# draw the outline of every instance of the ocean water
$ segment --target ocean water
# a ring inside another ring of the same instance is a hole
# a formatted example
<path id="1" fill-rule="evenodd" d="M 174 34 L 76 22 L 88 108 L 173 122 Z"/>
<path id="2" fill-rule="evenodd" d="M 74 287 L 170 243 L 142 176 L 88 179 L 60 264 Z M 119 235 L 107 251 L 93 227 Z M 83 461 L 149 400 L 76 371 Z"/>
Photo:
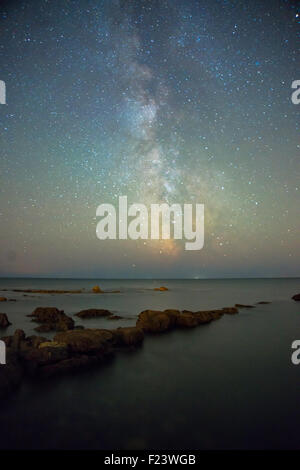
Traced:
<path id="1" fill-rule="evenodd" d="M 21 388 L 0 403 L 0 448 L 21 449 L 277 449 L 300 448 L 298 428 L 300 421 L 300 366 L 291 364 L 292 342 L 300 337 L 300 304 L 291 300 L 291 296 L 300 291 L 300 279 L 178 280 L 108 280 L 0 279 L 0 294 L 17 300 L 0 304 L 0 311 L 6 313 L 13 324 L 2 334 L 9 335 L 17 328 L 23 328 L 27 334 L 33 334 L 35 325 L 26 315 L 39 306 L 52 306 L 62 309 L 71 316 L 85 308 L 106 308 L 126 318 L 119 321 L 104 319 L 76 320 L 77 324 L 93 327 L 109 328 L 134 325 L 139 312 L 147 308 L 156 309 L 171 308 L 197 310 L 231 306 L 237 303 L 254 304 L 259 301 L 272 301 L 270 305 L 256 305 L 255 309 L 243 310 L 237 315 L 225 315 L 221 320 L 189 330 L 182 330 L 156 336 L 147 336 L 142 347 L 133 352 L 118 353 L 115 358 L 104 366 L 70 376 L 39 382 L 24 381 Z M 13 293 L 2 289 L 87 289 L 83 294 L 52 295 Z M 121 290 L 118 294 L 89 294 L 89 290 L 97 283 L 105 290 Z M 166 292 L 154 292 L 152 288 L 164 285 L 170 289 Z"/>

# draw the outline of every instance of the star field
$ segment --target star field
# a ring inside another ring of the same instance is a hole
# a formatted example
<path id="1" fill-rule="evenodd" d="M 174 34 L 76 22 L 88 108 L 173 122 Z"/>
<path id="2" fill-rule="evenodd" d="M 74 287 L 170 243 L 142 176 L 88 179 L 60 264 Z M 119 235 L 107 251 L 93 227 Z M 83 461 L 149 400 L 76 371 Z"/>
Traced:
<path id="1" fill-rule="evenodd" d="M 0 8 L 0 79 L 6 82 L 7 105 L 0 105 L 0 136 L 1 142 L 0 275 L 50 275 L 116 277 L 187 277 L 294 276 L 299 274 L 299 106 L 291 102 L 291 82 L 299 78 L 299 9 L 294 1 L 252 2 L 222 0 L 98 1 L 19 0 L 4 3 Z M 130 202 L 139 202 L 149 205 L 156 202 L 205 204 L 205 245 L 200 252 L 185 252 L 182 241 L 99 241 L 96 237 L 96 207 L 102 203 L 116 203 L 121 195 L 127 195 Z"/>

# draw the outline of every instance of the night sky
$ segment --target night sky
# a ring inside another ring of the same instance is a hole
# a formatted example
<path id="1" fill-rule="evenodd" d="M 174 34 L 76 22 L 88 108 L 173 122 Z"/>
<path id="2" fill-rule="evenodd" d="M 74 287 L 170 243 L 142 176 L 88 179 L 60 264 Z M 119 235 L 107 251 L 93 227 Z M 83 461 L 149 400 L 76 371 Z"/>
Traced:
<path id="1" fill-rule="evenodd" d="M 128 277 L 133 278 L 299 276 L 299 203 L 300 171 L 299 106 L 291 103 L 292 82 L 300 78 L 299 62 L 300 10 L 293 1 L 167 0 L 152 1 L 98 0 L 56 0 L 0 2 L 0 79 L 6 81 L 7 105 L 0 105 L 0 195 L 0 276 Z M 130 203 L 203 203 L 205 207 L 205 244 L 201 251 L 184 251 L 184 241 L 98 240 L 96 236 L 96 207 L 102 203 L 116 204 L 121 195 L 127 195 Z"/>

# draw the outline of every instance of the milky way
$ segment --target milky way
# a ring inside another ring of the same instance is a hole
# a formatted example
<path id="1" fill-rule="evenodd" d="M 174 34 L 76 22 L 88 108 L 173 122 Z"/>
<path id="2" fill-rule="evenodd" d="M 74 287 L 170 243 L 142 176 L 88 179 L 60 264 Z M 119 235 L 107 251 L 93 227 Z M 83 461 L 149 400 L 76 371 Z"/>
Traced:
<path id="1" fill-rule="evenodd" d="M 7 105 L 0 105 L 0 136 L 1 142 L 0 275 L 50 275 L 116 277 L 189 277 L 292 276 L 299 274 L 299 106 L 291 102 L 291 83 L 299 78 L 299 42 L 300 20 L 296 1 L 271 2 L 227 0 L 91 1 L 19 1 L 2 2 L 0 20 L 0 79 L 6 82 Z M 116 204 L 121 195 L 127 195 L 130 203 L 203 203 L 205 207 L 205 245 L 200 252 L 186 253 L 183 241 L 99 241 L 96 236 L 96 207 L 103 203 Z"/>

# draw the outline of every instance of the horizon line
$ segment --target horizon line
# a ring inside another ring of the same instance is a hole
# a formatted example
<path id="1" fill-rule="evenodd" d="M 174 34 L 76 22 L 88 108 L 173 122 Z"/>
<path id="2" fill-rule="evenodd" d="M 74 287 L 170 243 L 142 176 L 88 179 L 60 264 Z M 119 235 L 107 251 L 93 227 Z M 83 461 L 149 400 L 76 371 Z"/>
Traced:
<path id="1" fill-rule="evenodd" d="M 0 279 L 52 279 L 59 280 L 57 279 L 66 280 L 104 280 L 102 281 L 108 280 L 112 281 L 117 280 L 133 280 L 137 281 L 142 280 L 162 280 L 193 280 L 197 281 L 204 280 L 227 280 L 254 279 L 300 279 L 300 275 L 298 276 L 276 276 L 272 277 L 268 276 L 254 276 L 248 277 L 244 276 L 236 277 L 202 277 L 204 278 L 196 277 L 166 277 L 162 278 L 158 277 L 142 277 L 138 278 L 124 277 L 115 277 L 111 278 L 101 277 L 85 277 L 51 276 L 36 276 L 38 277 L 30 276 L 1 276 L 0 274 Z"/>

